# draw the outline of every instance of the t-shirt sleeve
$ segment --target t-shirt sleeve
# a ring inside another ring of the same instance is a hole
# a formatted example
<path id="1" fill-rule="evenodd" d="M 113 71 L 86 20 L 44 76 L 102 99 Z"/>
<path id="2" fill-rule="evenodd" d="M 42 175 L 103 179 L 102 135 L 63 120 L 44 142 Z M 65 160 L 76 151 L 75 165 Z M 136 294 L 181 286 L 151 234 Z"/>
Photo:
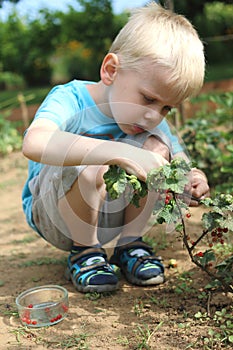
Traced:
<path id="1" fill-rule="evenodd" d="M 52 121 L 58 125 L 61 130 L 66 130 L 67 126 L 72 118 L 77 114 L 78 110 L 78 102 L 74 95 L 68 89 L 63 86 L 55 86 L 50 92 L 42 103 L 35 115 L 34 120 L 41 118 L 44 118 Z"/>
<path id="2" fill-rule="evenodd" d="M 171 151 L 172 155 L 175 155 L 176 153 L 183 152 L 184 150 L 179 140 L 178 136 L 175 135 L 174 132 L 171 131 L 172 126 L 170 127 L 166 119 L 163 119 L 163 120 L 157 127 L 161 132 L 165 134 L 165 136 L 169 139 L 171 147 Z"/>

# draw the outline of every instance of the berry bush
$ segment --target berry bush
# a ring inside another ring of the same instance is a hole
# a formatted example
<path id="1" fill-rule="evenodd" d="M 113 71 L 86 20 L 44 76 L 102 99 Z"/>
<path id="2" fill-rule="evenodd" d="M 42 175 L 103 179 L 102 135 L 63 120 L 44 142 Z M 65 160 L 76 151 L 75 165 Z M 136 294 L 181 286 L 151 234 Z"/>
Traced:
<path id="1" fill-rule="evenodd" d="M 174 229 L 179 233 L 183 240 L 184 245 L 193 263 L 208 274 L 210 281 L 206 288 L 223 290 L 227 292 L 233 293 L 233 247 L 231 243 L 233 232 L 233 196 L 229 194 L 218 193 L 214 197 L 201 200 L 200 203 L 203 208 L 203 214 L 201 219 L 202 225 L 202 229 L 198 234 L 198 238 L 192 240 L 187 229 L 186 220 L 190 218 L 191 214 L 189 210 L 189 204 L 192 197 L 185 191 L 192 165 L 178 158 L 171 161 L 171 163 L 153 170 L 149 172 L 145 183 L 140 181 L 133 175 L 129 175 L 122 169 L 116 166 L 110 166 L 109 170 L 104 174 L 104 178 L 106 185 L 106 189 L 112 199 L 116 199 L 122 195 L 127 195 L 130 202 L 137 206 L 140 206 L 140 198 L 145 197 L 149 191 L 155 191 L 158 195 L 158 199 L 155 204 L 153 213 L 155 216 L 155 224 L 163 224 L 174 225 Z"/>

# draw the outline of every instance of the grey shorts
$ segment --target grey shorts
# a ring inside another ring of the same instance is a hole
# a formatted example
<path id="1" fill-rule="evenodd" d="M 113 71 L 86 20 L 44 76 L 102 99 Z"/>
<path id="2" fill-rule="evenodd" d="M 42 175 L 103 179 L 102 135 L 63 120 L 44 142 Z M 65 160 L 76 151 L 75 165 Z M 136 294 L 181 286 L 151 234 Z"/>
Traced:
<path id="1" fill-rule="evenodd" d="M 60 249 L 70 251 L 73 242 L 69 231 L 58 209 L 58 201 L 69 191 L 81 172 L 87 167 L 85 166 L 58 167 L 45 165 L 38 176 L 31 180 L 29 186 L 33 197 L 32 206 L 32 212 L 34 224 L 41 235 L 44 238 L 54 246 Z M 105 245 L 114 240 L 120 233 L 124 224 L 124 209 L 128 204 L 124 196 L 116 200 L 112 201 L 107 197 L 99 214 L 98 231 L 98 237 L 101 244 Z M 125 142 L 141 148 L 145 141 L 152 133 L 145 133 L 124 139 L 121 139 L 120 142 Z M 169 141 L 162 136 L 159 132 L 153 134 L 158 137 L 171 149 Z"/>

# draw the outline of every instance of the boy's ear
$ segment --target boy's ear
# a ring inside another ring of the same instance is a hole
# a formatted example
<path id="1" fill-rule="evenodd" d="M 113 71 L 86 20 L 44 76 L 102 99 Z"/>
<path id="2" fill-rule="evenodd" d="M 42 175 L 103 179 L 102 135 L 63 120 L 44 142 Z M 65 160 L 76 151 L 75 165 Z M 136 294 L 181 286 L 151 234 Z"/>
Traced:
<path id="1" fill-rule="evenodd" d="M 100 71 L 100 75 L 102 82 L 106 85 L 111 85 L 113 82 L 115 78 L 117 73 L 117 69 L 119 66 L 119 60 L 117 55 L 113 53 L 108 53 L 104 58 L 102 63 Z"/>

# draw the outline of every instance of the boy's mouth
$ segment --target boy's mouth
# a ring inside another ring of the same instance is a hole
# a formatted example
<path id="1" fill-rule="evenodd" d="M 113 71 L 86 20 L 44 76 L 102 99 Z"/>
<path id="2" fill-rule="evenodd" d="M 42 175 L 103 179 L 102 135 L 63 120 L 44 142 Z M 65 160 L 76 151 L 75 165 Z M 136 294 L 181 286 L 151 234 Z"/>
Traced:
<path id="1" fill-rule="evenodd" d="M 137 135 L 137 133 L 141 133 L 145 132 L 145 129 L 142 127 L 138 125 L 133 125 L 132 128 L 133 126 L 133 130 Z"/>

